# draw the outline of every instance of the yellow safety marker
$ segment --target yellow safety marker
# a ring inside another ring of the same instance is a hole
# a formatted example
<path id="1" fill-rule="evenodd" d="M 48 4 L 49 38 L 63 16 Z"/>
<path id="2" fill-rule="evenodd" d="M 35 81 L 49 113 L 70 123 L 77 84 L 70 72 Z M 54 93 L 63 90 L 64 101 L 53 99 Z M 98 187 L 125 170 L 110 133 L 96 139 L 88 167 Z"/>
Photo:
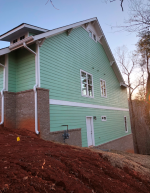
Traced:
<path id="1" fill-rule="evenodd" d="M 17 137 L 17 141 L 20 141 L 20 137 Z"/>

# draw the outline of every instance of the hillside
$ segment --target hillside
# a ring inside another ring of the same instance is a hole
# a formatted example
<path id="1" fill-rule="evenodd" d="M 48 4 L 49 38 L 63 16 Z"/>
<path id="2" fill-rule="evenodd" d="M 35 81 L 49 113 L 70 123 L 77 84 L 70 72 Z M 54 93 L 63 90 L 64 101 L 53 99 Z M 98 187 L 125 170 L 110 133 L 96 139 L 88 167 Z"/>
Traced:
<path id="1" fill-rule="evenodd" d="M 149 161 L 150 156 L 144 157 L 134 154 L 126 154 L 119 152 L 108 153 L 96 150 L 86 148 L 82 148 L 66 145 L 62 145 L 58 143 L 48 142 L 41 139 L 32 132 L 25 130 L 13 130 L 0 127 L 0 192 L 3 193 L 19 193 L 33 193 L 37 192 L 46 193 L 52 192 L 65 193 L 84 193 L 82 192 L 91 193 L 150 193 L 150 165 Z M 17 137 L 20 137 L 20 141 L 17 141 Z"/>

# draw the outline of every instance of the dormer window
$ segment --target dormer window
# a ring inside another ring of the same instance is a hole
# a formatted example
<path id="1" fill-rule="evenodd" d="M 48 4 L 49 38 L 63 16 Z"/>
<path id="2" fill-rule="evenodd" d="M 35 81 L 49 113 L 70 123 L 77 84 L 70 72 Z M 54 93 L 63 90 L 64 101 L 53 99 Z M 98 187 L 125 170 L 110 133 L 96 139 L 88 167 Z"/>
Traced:
<path id="1" fill-rule="evenodd" d="M 25 38 L 25 34 L 24 36 L 22 36 L 21 35 L 20 40 L 23 40 Z"/>
<path id="2" fill-rule="evenodd" d="M 17 41 L 17 39 L 13 40 L 13 43 L 16 43 Z"/>
<path id="3" fill-rule="evenodd" d="M 95 34 L 91 31 L 89 29 L 89 37 L 91 38 L 96 42 L 97 42 L 97 38 Z"/>

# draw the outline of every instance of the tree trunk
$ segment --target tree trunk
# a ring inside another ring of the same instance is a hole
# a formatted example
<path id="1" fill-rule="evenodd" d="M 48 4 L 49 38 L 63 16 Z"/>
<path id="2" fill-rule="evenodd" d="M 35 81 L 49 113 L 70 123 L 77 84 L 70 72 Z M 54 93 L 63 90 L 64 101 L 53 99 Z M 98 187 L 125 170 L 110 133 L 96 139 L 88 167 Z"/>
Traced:
<path id="1" fill-rule="evenodd" d="M 146 97 L 148 102 L 149 100 L 150 102 L 150 73 L 148 71 L 148 75 L 146 89 L 147 97 Z"/>
<path id="2" fill-rule="evenodd" d="M 129 102 L 130 112 L 129 110 L 130 114 L 131 126 L 132 134 L 133 138 L 134 150 L 135 153 L 139 153 L 139 150 L 137 140 L 136 134 L 135 123 L 135 116 L 133 106 L 132 100 L 130 99 L 129 98 Z"/>

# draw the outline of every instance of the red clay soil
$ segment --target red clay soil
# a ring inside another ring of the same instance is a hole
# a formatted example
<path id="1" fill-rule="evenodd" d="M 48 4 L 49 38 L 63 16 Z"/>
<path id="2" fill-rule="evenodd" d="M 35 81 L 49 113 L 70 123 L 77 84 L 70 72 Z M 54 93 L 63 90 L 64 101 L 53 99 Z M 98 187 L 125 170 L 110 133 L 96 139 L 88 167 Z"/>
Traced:
<path id="1" fill-rule="evenodd" d="M 30 131 L 24 130 L 13 130 L 4 128 L 0 128 L 0 193 L 19 193 L 33 193 L 37 192 L 46 193 L 52 192 L 65 193 L 121 193 L 150 193 L 150 182 L 137 173 L 132 171 L 127 168 L 121 169 L 112 166 L 108 161 L 103 159 L 101 153 L 91 151 L 90 149 L 82 148 L 50 142 L 45 141 L 37 137 L 35 134 Z M 20 141 L 16 141 L 18 136 L 20 137 Z"/>

